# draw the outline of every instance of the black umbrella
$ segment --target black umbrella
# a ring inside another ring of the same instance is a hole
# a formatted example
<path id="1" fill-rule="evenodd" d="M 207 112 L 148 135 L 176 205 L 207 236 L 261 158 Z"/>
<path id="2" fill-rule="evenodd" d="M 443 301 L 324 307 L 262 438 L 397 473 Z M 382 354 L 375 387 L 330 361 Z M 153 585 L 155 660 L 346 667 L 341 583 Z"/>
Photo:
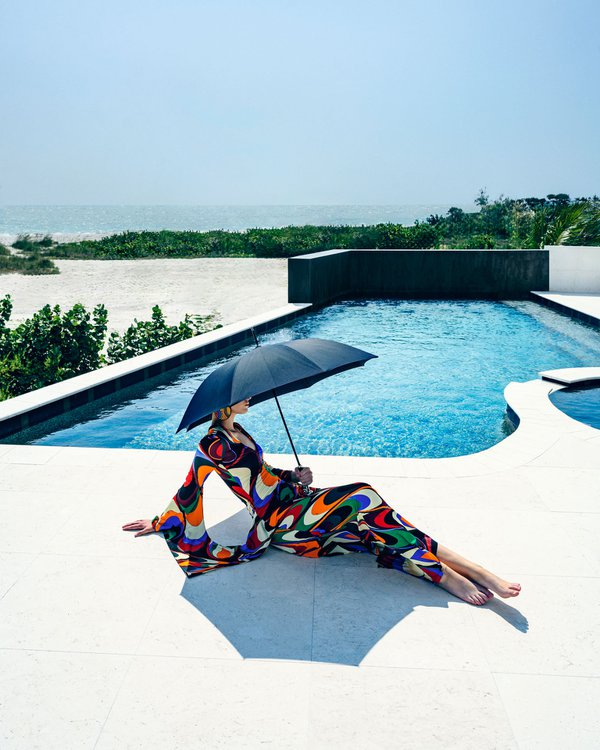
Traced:
<path id="1" fill-rule="evenodd" d="M 352 346 L 334 341 L 317 338 L 298 339 L 273 344 L 259 345 L 252 328 L 257 345 L 255 349 L 235 358 L 212 371 L 200 385 L 187 407 L 177 431 L 184 429 L 190 430 L 211 418 L 212 412 L 251 397 L 254 404 L 271 398 L 275 399 L 296 459 L 299 466 L 299 459 L 276 396 L 309 387 L 320 380 L 345 370 L 364 365 L 366 361 L 378 356 Z"/>

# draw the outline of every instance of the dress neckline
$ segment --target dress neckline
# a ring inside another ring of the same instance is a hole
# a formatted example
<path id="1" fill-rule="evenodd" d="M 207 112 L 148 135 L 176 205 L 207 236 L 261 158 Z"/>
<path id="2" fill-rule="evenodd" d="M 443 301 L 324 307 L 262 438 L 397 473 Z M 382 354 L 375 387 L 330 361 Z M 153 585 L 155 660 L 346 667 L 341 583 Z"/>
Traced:
<path id="1" fill-rule="evenodd" d="M 225 428 L 221 425 L 212 429 L 220 429 L 226 433 L 233 441 L 255 452 L 258 452 L 257 444 L 253 439 L 239 423 L 234 423 L 234 427 L 235 426 L 252 442 L 254 446 L 253 448 L 242 441 L 238 439 L 233 435 Z"/>

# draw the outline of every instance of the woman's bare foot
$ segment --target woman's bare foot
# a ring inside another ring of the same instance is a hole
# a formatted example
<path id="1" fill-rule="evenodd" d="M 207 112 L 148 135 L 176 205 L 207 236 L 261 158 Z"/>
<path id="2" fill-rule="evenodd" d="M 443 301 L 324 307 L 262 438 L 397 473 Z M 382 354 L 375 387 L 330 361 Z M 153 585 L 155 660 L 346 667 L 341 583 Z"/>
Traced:
<path id="1" fill-rule="evenodd" d="M 470 577 L 466 576 L 477 588 L 480 591 L 486 596 L 488 600 L 492 598 L 493 598 L 494 595 L 492 591 L 490 591 L 487 587 L 483 586 L 476 581 L 471 579 Z"/>
<path id="2" fill-rule="evenodd" d="M 466 602 L 478 606 L 486 603 L 491 597 L 491 591 L 489 596 L 478 588 L 476 584 L 461 575 L 446 565 L 442 565 L 444 572 L 439 584 L 441 586 L 457 597 Z"/>
<path id="3" fill-rule="evenodd" d="M 474 581 L 490 589 L 503 598 L 508 598 L 518 596 L 521 590 L 521 584 L 514 582 L 509 582 L 497 576 L 486 569 L 478 567 L 471 575 Z"/>
<path id="4" fill-rule="evenodd" d="M 447 568 L 448 565 L 456 572 L 472 581 L 475 586 L 480 585 L 487 591 L 491 590 L 503 598 L 507 598 L 517 596 L 521 590 L 521 584 L 507 581 L 493 574 L 480 565 L 468 560 L 456 552 L 438 543 L 437 552 L 437 556 Z"/>

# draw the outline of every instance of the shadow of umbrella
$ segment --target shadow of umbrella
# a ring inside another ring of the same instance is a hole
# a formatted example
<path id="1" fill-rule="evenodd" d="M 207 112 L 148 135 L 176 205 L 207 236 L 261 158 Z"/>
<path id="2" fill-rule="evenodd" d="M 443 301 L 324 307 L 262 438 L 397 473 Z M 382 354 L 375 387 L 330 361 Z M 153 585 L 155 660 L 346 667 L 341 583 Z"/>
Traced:
<path id="1" fill-rule="evenodd" d="M 210 621 L 244 658 L 301 660 L 325 662 L 357 666 L 382 638 L 417 607 L 447 607 L 449 601 L 458 601 L 443 589 L 394 570 L 378 568 L 373 555 L 359 553 L 319 558 L 306 558 L 269 548 L 262 557 L 253 561 L 185 580 L 181 595 Z M 243 535 L 248 526 L 248 513 L 242 510 L 210 529 L 213 540 Z M 496 611 L 521 630 L 524 618 L 519 614 L 511 620 L 506 610 L 517 611 L 501 602 L 494 602 Z"/>

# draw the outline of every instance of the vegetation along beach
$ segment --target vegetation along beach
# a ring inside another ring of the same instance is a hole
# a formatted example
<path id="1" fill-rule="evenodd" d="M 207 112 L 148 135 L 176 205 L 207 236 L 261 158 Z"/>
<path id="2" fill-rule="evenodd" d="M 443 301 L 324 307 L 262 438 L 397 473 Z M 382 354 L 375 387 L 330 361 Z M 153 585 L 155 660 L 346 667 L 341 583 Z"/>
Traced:
<path id="1" fill-rule="evenodd" d="M 599 196 L 575 198 L 561 192 L 541 198 L 512 199 L 501 196 L 493 202 L 482 188 L 475 200 L 476 210 L 470 212 L 451 206 L 444 215 L 435 212 L 409 226 L 390 222 L 355 225 L 310 225 L 206 231 L 164 230 L 123 231 L 92 239 L 59 240 L 52 234 L 23 233 L 0 245 L 1 294 L 0 343 L 0 371 L 4 380 L 0 400 L 123 359 L 287 303 L 287 257 L 336 248 L 538 248 L 548 244 L 585 245 L 600 243 L 600 201 Z"/>

